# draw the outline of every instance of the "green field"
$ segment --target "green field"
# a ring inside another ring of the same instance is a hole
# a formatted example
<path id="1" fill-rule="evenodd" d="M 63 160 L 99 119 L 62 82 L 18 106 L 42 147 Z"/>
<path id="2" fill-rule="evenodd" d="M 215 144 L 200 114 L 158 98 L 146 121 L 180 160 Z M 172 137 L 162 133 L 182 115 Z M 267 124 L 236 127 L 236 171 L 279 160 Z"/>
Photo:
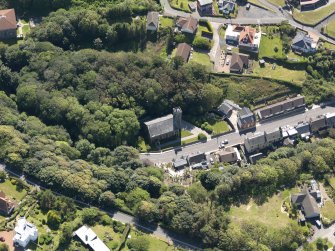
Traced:
<path id="1" fill-rule="evenodd" d="M 273 197 L 269 198 L 267 202 L 266 202 L 261 205 L 257 205 L 252 199 L 248 204 L 237 207 L 235 206 L 230 209 L 229 213 L 232 218 L 232 223 L 239 223 L 245 221 L 256 221 L 264 224 L 271 230 L 281 229 L 287 226 L 288 224 L 296 222 L 295 220 L 289 218 L 288 213 L 281 213 L 281 206 L 284 200 L 289 200 L 290 190 L 285 190 L 279 195 L 274 195 Z"/>
<path id="2" fill-rule="evenodd" d="M 319 9 L 311 11 L 300 12 L 299 10 L 295 9 L 294 8 L 293 15 L 294 19 L 308 25 L 316 25 L 316 24 L 324 19 L 335 11 L 335 2 L 332 3 Z"/>
<path id="3" fill-rule="evenodd" d="M 335 38 L 335 20 L 333 20 L 327 24 L 324 28 L 324 32 L 329 36 Z"/>
<path id="4" fill-rule="evenodd" d="M 324 48 L 331 50 L 335 50 L 335 45 L 327 42 L 324 42 L 323 45 Z"/>
<path id="5" fill-rule="evenodd" d="M 307 75 L 305 71 L 303 70 L 297 70 L 285 68 L 282 66 L 276 65 L 275 69 L 273 71 L 272 66 L 272 64 L 265 63 L 265 67 L 260 67 L 259 63 L 255 61 L 254 65 L 253 74 L 258 76 L 281 80 L 289 81 L 293 82 L 297 84 L 302 84 L 306 79 Z"/>
<path id="6" fill-rule="evenodd" d="M 277 35 L 275 35 L 272 37 L 263 35 L 261 39 L 259 54 L 259 58 L 267 57 L 270 58 L 280 58 L 284 56 L 283 53 L 283 47 L 281 38 Z M 274 49 L 277 48 L 277 51 Z"/>
<path id="7" fill-rule="evenodd" d="M 192 62 L 194 62 L 200 64 L 204 66 L 209 70 L 211 71 L 213 68 L 213 66 L 208 55 L 208 54 L 195 51 L 193 51 L 192 56 L 189 61 Z"/>
<path id="8" fill-rule="evenodd" d="M 27 193 L 27 191 L 23 189 L 24 190 L 18 190 L 15 184 L 14 186 L 9 179 L 6 179 L 5 182 L 1 183 L 0 184 L 0 190 L 4 192 L 8 198 L 10 198 L 18 202 L 23 199 L 23 198 Z"/>
<path id="9" fill-rule="evenodd" d="M 190 138 L 186 140 L 182 140 L 182 145 L 189 144 L 195 142 L 199 141 L 198 140 L 198 137 L 196 136 L 191 138 Z"/>

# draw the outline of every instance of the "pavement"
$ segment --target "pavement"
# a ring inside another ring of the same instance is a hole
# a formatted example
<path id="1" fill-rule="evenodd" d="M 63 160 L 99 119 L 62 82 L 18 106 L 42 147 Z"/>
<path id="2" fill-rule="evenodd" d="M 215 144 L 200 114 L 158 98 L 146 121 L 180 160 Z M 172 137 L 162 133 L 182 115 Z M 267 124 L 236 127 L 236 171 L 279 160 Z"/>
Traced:
<path id="1" fill-rule="evenodd" d="M 157 164 L 168 163 L 174 159 L 183 157 L 193 153 L 200 152 L 210 153 L 218 149 L 220 142 L 226 139 L 229 141 L 228 146 L 232 146 L 244 143 L 245 135 L 238 132 L 233 132 L 223 136 L 209 140 L 207 142 L 190 145 L 183 147 L 181 151 L 176 152 L 173 150 L 157 153 L 144 153 L 140 155 L 141 159 L 148 159 L 153 162 Z M 335 113 L 335 107 L 328 105 L 323 108 L 319 107 L 306 111 L 306 112 L 279 117 L 257 125 L 255 132 L 260 132 L 283 126 L 288 125 L 293 126 L 297 124 L 301 121 L 307 121 L 311 118 L 320 115 L 328 113 Z"/>

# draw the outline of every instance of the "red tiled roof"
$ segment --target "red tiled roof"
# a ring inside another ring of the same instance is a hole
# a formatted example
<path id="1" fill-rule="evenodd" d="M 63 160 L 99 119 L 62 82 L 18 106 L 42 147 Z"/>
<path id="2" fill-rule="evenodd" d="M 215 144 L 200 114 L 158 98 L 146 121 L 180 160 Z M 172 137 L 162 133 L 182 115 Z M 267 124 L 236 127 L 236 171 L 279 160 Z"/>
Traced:
<path id="1" fill-rule="evenodd" d="M 16 29 L 17 27 L 17 25 L 15 11 L 14 9 L 8 9 L 4 10 L 0 10 L 0 31 L 8 30 L 12 29 Z"/>
<path id="2" fill-rule="evenodd" d="M 256 33 L 256 29 L 249 26 L 247 26 L 241 31 L 240 36 L 240 42 L 249 44 L 253 44 L 255 35 Z"/>

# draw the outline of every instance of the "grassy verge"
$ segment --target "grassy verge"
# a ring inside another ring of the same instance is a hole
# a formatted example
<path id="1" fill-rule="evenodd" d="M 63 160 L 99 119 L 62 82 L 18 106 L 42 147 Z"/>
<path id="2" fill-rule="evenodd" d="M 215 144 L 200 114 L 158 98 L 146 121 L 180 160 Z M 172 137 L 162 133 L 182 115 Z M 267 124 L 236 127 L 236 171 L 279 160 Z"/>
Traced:
<path id="1" fill-rule="evenodd" d="M 193 143 L 198 141 L 198 137 L 196 136 L 197 137 L 193 137 L 189 139 L 182 141 L 182 145 Z"/>
<path id="2" fill-rule="evenodd" d="M 269 0 L 267 1 L 277 6 L 284 6 L 285 4 L 285 0 Z"/>
<path id="3" fill-rule="evenodd" d="M 258 0 L 248 0 L 249 3 L 262 8 L 267 10 L 272 11 L 272 10 L 268 8 L 264 5 Z"/>
<path id="4" fill-rule="evenodd" d="M 335 20 L 334 20 L 330 22 L 324 27 L 324 33 L 325 33 L 329 36 L 335 38 Z"/>
<path id="5" fill-rule="evenodd" d="M 332 14 L 335 10 L 335 2 L 316 10 L 300 12 L 299 10 L 295 9 L 294 8 L 293 15 L 294 19 L 295 19 L 300 22 L 309 25 L 315 25 L 324 19 L 328 16 Z"/>
<path id="6" fill-rule="evenodd" d="M 321 213 L 322 217 L 324 217 L 330 220 L 330 221 L 334 221 L 335 219 L 335 205 L 333 201 L 331 200 L 327 200 L 329 201 L 326 201 L 324 205 L 321 209 Z"/>

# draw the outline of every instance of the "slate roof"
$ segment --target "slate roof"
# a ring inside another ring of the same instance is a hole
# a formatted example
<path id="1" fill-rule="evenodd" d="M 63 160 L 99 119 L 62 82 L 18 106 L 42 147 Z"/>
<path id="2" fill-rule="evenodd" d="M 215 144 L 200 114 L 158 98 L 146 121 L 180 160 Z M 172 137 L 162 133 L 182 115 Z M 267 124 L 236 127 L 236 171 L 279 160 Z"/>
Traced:
<path id="1" fill-rule="evenodd" d="M 301 123 L 296 126 L 295 128 L 300 136 L 302 134 L 310 133 L 310 127 L 309 123 L 305 122 L 306 123 Z"/>
<path id="2" fill-rule="evenodd" d="M 182 168 L 188 165 L 187 160 L 185 159 L 177 159 L 179 160 L 175 160 L 173 163 L 174 168 L 177 169 Z"/>
<path id="3" fill-rule="evenodd" d="M 194 34 L 198 27 L 198 20 L 190 15 L 189 17 L 179 17 L 176 22 L 177 27 L 180 27 L 182 31 L 188 30 L 192 32 Z"/>
<path id="4" fill-rule="evenodd" d="M 249 59 L 249 55 L 238 53 L 233 53 L 231 59 L 230 70 L 236 71 L 240 72 L 243 71 L 245 65 L 248 65 Z"/>
<path id="5" fill-rule="evenodd" d="M 17 23 L 16 19 L 15 10 L 13 9 L 6 9 L 4 10 L 0 10 L 0 31 L 15 29 L 17 28 Z"/>
<path id="6" fill-rule="evenodd" d="M 178 43 L 177 50 L 175 56 L 179 56 L 183 58 L 184 62 L 187 62 L 189 58 L 191 51 L 191 46 L 185 43 L 180 43 L 179 45 Z"/>
<path id="7" fill-rule="evenodd" d="M 200 163 L 204 160 L 206 159 L 205 153 L 201 152 L 197 152 L 199 153 L 192 154 L 187 156 L 187 160 L 189 165 Z"/>
<path id="8" fill-rule="evenodd" d="M 224 101 L 218 108 L 218 111 L 223 114 L 223 115 L 228 116 L 228 115 L 233 109 L 233 107 L 231 105 Z"/>
<path id="9" fill-rule="evenodd" d="M 222 9 L 227 11 L 228 12 L 232 12 L 234 11 L 235 3 L 234 3 L 230 1 L 225 1 L 224 0 Z"/>
<path id="10" fill-rule="evenodd" d="M 255 123 L 256 118 L 252 111 L 247 107 L 243 107 L 238 113 L 238 124 L 241 128 L 243 124 Z"/>
<path id="11" fill-rule="evenodd" d="M 295 36 L 295 37 L 292 42 L 292 46 L 298 47 L 305 50 L 309 50 L 314 49 L 312 45 L 314 44 L 313 39 L 309 36 L 300 32 Z"/>
<path id="12" fill-rule="evenodd" d="M 172 132 L 175 130 L 174 125 L 174 119 L 172 114 L 169 114 L 169 115 L 159 118 L 143 123 L 147 126 L 150 138 L 152 138 Z"/>
<path id="13" fill-rule="evenodd" d="M 325 116 L 321 116 L 323 115 L 316 117 L 310 119 L 310 126 L 312 131 L 317 131 L 322 128 L 326 127 L 326 120 Z"/>
<path id="14" fill-rule="evenodd" d="M 159 13 L 157 12 L 148 12 L 147 17 L 147 28 L 148 26 L 152 26 L 152 25 L 156 27 L 156 29 L 158 29 L 159 23 Z"/>
<path id="15" fill-rule="evenodd" d="M 303 210 L 306 218 L 310 218 L 315 216 L 316 215 L 320 215 L 320 210 L 317 203 L 315 199 L 309 192 L 307 189 L 304 189 L 304 191 L 300 193 L 292 195 L 291 198 L 292 203 L 302 207 Z"/>

